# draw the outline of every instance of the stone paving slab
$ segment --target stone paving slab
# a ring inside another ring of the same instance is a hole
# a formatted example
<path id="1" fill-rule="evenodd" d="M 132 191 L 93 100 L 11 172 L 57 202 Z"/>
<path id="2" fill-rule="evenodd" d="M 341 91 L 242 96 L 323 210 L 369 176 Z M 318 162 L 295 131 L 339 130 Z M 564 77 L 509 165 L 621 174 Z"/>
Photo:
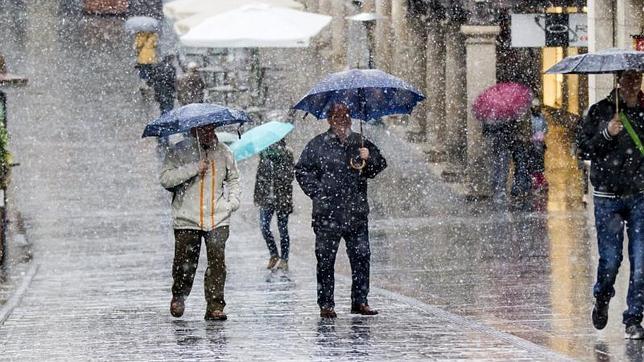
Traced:
<path id="1" fill-rule="evenodd" d="M 424 310 L 422 302 L 416 304 L 390 293 L 374 291 L 370 299 L 371 304 L 380 308 L 382 314 L 375 317 L 352 316 L 348 312 L 350 290 L 346 279 L 339 278 L 336 296 L 339 318 L 335 321 L 320 320 L 315 302 L 314 265 L 303 257 L 295 263 L 288 274 L 272 273 L 263 269 L 265 252 L 251 235 L 234 233 L 228 243 L 228 258 L 229 277 L 226 289 L 229 319 L 225 322 L 203 322 L 204 306 L 201 275 L 196 281 L 184 318 L 175 319 L 168 315 L 170 248 L 146 255 L 136 250 L 136 239 L 126 244 L 134 250 L 126 257 L 132 262 L 110 267 L 111 251 L 106 251 L 103 256 L 50 272 L 55 265 L 45 261 L 20 305 L 0 329 L 2 357 L 21 360 L 137 360 L 211 359 L 234 360 L 379 360 L 436 359 L 542 360 L 559 357 L 533 345 L 528 347 L 505 339 L 501 333 L 493 334 L 445 314 Z M 203 273 L 205 260 L 202 259 L 199 274 Z M 165 249 L 167 242 L 159 241 Z"/>

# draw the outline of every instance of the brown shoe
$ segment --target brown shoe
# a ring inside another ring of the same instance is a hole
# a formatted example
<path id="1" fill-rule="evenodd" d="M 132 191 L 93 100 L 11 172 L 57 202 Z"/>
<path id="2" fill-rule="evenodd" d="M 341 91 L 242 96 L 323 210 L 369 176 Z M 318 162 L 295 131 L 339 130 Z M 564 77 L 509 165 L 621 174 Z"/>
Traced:
<path id="1" fill-rule="evenodd" d="M 280 259 L 279 257 L 275 256 L 271 256 L 268 262 L 267 269 L 272 269 L 277 264 Z"/>
<path id="2" fill-rule="evenodd" d="M 184 312 L 185 308 L 184 297 L 173 297 L 171 301 L 170 310 L 172 316 L 178 318 L 182 316 Z"/>
<path id="3" fill-rule="evenodd" d="M 227 315 L 222 311 L 214 310 L 216 311 L 210 311 L 205 313 L 204 319 L 210 321 L 223 321 L 227 320 Z"/>
<path id="4" fill-rule="evenodd" d="M 281 258 L 279 262 L 277 265 L 276 269 L 278 269 L 286 272 L 287 270 L 288 272 L 288 263 L 286 260 L 282 259 Z"/>
<path id="5" fill-rule="evenodd" d="M 351 314 L 370 315 L 377 315 L 379 311 L 371 309 L 368 304 L 359 304 L 357 305 L 352 305 L 351 312 Z"/>
<path id="6" fill-rule="evenodd" d="M 328 308 L 324 307 L 320 309 L 320 317 L 323 318 L 337 318 L 337 315 L 333 308 Z"/>

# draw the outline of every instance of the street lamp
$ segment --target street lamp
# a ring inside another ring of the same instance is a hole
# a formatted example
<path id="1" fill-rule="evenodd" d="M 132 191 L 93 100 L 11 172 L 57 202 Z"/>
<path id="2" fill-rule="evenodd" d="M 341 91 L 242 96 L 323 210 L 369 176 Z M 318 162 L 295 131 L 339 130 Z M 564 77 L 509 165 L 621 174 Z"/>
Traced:
<path id="1" fill-rule="evenodd" d="M 367 39 L 368 61 L 368 68 L 372 70 L 375 66 L 374 58 L 375 38 L 374 30 L 377 20 L 383 19 L 386 17 L 374 13 L 370 13 L 364 12 L 359 14 L 345 18 L 349 20 L 363 23 L 365 28 Z"/>

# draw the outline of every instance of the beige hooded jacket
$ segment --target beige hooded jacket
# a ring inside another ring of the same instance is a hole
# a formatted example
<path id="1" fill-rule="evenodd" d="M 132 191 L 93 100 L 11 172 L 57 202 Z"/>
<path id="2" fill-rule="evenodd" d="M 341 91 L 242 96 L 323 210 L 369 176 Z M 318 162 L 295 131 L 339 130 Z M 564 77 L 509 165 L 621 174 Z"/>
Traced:
<path id="1" fill-rule="evenodd" d="M 203 177 L 198 176 L 198 167 L 200 155 L 196 139 L 189 137 L 174 146 L 169 150 L 164 162 L 160 178 L 161 185 L 167 189 L 175 189 L 172 205 L 172 211 L 174 222 L 173 229 L 188 229 L 209 231 L 221 226 L 229 225 L 230 215 L 239 208 L 240 200 L 239 174 L 236 162 L 229 148 L 222 143 L 218 143 L 215 148 L 207 150 L 201 149 L 201 158 L 209 161 L 209 169 Z"/>

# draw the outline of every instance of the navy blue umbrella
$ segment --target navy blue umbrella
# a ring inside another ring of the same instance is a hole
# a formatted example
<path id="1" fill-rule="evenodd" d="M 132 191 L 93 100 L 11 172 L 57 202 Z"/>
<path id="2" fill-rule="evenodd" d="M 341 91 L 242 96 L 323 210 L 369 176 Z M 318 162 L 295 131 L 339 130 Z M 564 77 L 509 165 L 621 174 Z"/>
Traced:
<path id="1" fill-rule="evenodd" d="M 314 86 L 293 108 L 313 114 L 317 119 L 327 119 L 330 107 L 335 103 L 344 103 L 349 107 L 351 117 L 365 121 L 376 120 L 383 116 L 395 114 L 409 114 L 418 103 L 426 98 L 423 94 L 405 81 L 377 69 L 354 69 L 331 74 Z"/>
<path id="2" fill-rule="evenodd" d="M 147 125 L 143 133 L 142 137 L 164 137 L 174 134 L 186 132 L 192 129 L 208 125 L 222 126 L 232 124 L 241 124 L 252 120 L 245 112 L 222 106 L 213 104 L 199 103 L 192 103 L 173 110 L 159 117 Z"/>

